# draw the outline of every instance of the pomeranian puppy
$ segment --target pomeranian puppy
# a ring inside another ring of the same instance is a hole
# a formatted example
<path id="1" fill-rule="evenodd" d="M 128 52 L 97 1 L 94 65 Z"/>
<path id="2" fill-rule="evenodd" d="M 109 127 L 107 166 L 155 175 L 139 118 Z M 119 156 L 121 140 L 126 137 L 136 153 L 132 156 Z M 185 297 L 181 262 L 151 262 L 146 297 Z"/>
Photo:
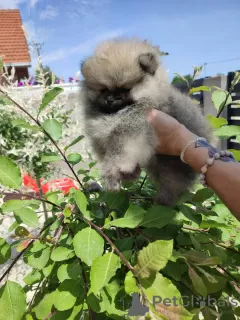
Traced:
<path id="1" fill-rule="evenodd" d="M 123 180 L 136 179 L 139 175 L 141 168 L 145 168 L 158 187 L 156 200 L 159 204 L 170 206 L 174 205 L 181 193 L 192 184 L 196 176 L 193 170 L 176 156 L 160 155 L 155 155 L 156 137 L 153 130 L 146 120 L 146 112 L 153 107 L 172 116 L 194 133 L 199 136 L 211 139 L 212 134 L 199 108 L 188 96 L 181 93 L 168 83 L 167 73 L 161 65 L 160 60 L 161 53 L 158 47 L 152 46 L 149 42 L 132 39 L 128 40 L 114 39 L 100 44 L 96 49 L 93 55 L 82 63 L 81 70 L 84 78 L 82 92 L 81 92 L 86 135 L 90 140 L 93 152 L 102 165 L 102 173 L 106 190 L 119 190 Z"/>

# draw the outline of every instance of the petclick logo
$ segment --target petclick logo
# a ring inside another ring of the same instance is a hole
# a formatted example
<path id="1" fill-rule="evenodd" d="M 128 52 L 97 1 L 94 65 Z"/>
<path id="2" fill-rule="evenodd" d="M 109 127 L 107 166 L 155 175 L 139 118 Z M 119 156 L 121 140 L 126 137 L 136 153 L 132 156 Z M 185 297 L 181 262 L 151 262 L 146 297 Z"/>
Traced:
<path id="1" fill-rule="evenodd" d="M 164 307 L 181 306 L 185 307 L 194 306 L 198 307 L 209 306 L 220 306 L 218 307 L 230 306 L 235 307 L 239 305 L 239 303 L 237 300 L 233 299 L 230 300 L 216 299 L 209 296 L 206 298 L 204 298 L 200 296 L 183 296 L 180 298 L 175 297 L 175 296 L 167 298 L 163 298 L 160 296 L 153 296 L 152 303 L 155 308 L 159 305 L 163 305 Z"/>

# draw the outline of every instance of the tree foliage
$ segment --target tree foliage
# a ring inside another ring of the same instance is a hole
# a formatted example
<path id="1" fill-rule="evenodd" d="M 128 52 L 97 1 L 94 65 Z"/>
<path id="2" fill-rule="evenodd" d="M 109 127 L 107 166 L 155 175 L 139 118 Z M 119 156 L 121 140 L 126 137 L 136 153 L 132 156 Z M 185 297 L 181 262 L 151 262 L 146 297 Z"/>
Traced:
<path id="1" fill-rule="evenodd" d="M 87 170 L 80 154 L 73 154 L 67 149 L 83 138 L 79 137 L 64 146 L 65 152 L 57 145 L 63 133 L 61 123 L 54 117 L 50 120 L 36 120 L 36 125 L 45 135 L 46 140 L 52 143 L 59 152 L 51 161 L 63 159 L 71 170 L 78 183 L 79 190 L 72 189 L 66 194 L 59 192 L 45 194 L 43 199 L 53 215 L 40 226 L 38 210 L 41 202 L 33 199 L 9 200 L 2 204 L 0 213 L 3 221 L 6 215 L 12 215 L 16 221 L 11 228 L 10 234 L 15 240 L 11 245 L 6 239 L 0 238 L 0 263 L 3 264 L 11 258 L 11 253 L 16 247 L 18 255 L 5 272 L 0 274 L 0 280 L 3 284 L 0 296 L 0 319 L 24 320 L 39 319 L 73 320 L 85 319 L 200 319 L 200 314 L 206 319 L 232 319 L 240 313 L 236 302 L 239 298 L 240 240 L 239 236 L 240 224 L 212 191 L 197 184 L 183 194 L 174 208 L 156 206 L 153 201 L 155 190 L 143 171 L 138 181 L 125 184 L 120 192 L 115 194 L 102 191 L 90 193 L 83 185 L 90 179 L 100 182 L 99 175 L 93 173 L 95 162 L 91 161 Z M 219 117 L 224 107 L 231 102 L 230 93 L 214 88 L 208 88 L 208 92 L 213 90 L 213 103 L 217 110 L 218 117 L 208 116 L 209 121 L 218 136 L 230 137 L 237 132 L 235 128 Z M 17 164 L 11 159 L 5 156 L 0 158 L 0 182 L 2 187 L 16 189 L 20 186 L 21 174 Z M 26 264 L 33 268 L 24 278 L 25 286 L 9 281 L 5 282 L 8 274 L 22 256 Z M 48 88 L 48 96 L 40 106 L 38 113 L 56 98 L 56 92 Z M 148 310 L 138 315 L 142 307 L 133 312 L 131 306 L 133 297 L 137 295 L 140 305 L 145 305 Z M 35 130 L 26 116 L 25 122 L 30 133 Z M 74 168 L 75 163 L 82 165 L 78 171 L 83 177 L 82 182 Z M 239 80 L 239 74 L 236 73 L 231 90 Z M 32 292 L 32 299 L 27 301 L 26 296 L 28 292 Z M 43 154 L 42 159 L 46 160 L 49 155 Z M 234 300 L 229 305 L 229 296 Z M 34 226 L 34 231 L 28 230 Z"/>

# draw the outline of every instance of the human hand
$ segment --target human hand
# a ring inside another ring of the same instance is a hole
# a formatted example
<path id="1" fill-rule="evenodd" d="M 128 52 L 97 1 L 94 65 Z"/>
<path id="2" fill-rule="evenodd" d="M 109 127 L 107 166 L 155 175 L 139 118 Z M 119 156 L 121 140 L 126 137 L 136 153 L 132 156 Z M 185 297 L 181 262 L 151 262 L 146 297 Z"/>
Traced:
<path id="1" fill-rule="evenodd" d="M 167 114 L 153 108 L 148 114 L 147 119 L 148 123 L 152 126 L 155 132 L 158 139 L 158 143 L 156 149 L 156 153 L 163 154 L 173 155 L 178 156 L 180 155 L 183 149 L 189 142 L 197 137 L 196 135 L 189 131 L 186 127 L 181 124 L 175 119 Z"/>

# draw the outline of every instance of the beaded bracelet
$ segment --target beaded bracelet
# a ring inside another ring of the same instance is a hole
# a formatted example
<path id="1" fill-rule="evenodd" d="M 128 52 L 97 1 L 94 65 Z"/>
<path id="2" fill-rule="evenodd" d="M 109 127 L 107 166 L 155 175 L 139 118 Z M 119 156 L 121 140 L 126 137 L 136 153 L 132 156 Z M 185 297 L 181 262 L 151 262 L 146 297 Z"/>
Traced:
<path id="1" fill-rule="evenodd" d="M 206 159 L 206 161 L 205 165 L 201 168 L 200 179 L 201 184 L 202 184 L 206 187 L 207 187 L 206 180 L 206 174 L 208 170 L 208 166 L 209 167 L 213 165 L 215 160 L 220 160 L 226 162 L 236 162 L 232 153 L 226 150 L 219 151 L 214 147 L 209 144 L 205 138 L 200 137 L 196 139 L 189 142 L 184 148 L 181 153 L 180 159 L 185 163 L 186 163 L 184 160 L 184 156 L 185 152 L 189 146 L 193 143 L 195 143 L 195 148 L 202 147 L 208 148 L 208 152 L 209 158 Z"/>

